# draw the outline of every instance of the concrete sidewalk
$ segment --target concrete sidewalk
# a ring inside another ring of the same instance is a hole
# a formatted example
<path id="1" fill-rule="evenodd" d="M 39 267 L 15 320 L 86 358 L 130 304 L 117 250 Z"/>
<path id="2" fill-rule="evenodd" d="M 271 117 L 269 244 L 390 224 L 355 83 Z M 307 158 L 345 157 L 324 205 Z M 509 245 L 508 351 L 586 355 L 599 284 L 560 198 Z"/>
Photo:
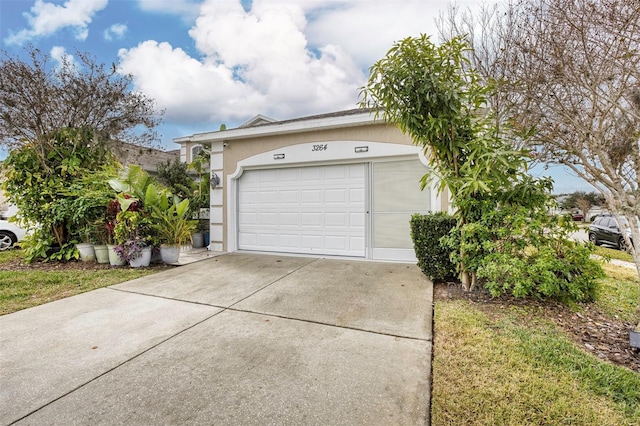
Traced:
<path id="1" fill-rule="evenodd" d="M 248 254 L 228 254 L 110 287 L 0 317 L 0 424 L 315 424 L 429 424 L 432 286 L 415 265 Z"/>

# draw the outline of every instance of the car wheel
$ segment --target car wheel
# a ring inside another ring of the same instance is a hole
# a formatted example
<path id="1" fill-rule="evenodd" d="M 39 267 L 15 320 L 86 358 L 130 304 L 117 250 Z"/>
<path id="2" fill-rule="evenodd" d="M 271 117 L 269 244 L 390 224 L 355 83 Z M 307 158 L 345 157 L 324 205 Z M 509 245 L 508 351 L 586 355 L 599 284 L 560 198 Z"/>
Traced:
<path id="1" fill-rule="evenodd" d="M 589 236 L 589 241 L 593 243 L 593 244 L 597 246 L 600 245 L 598 240 L 597 239 L 596 235 L 594 233 L 590 233 Z"/>
<path id="2" fill-rule="evenodd" d="M 10 232 L 4 231 L 0 231 L 0 250 L 7 250 L 11 248 L 14 244 L 16 242 L 16 238 Z"/>
<path id="3" fill-rule="evenodd" d="M 618 249 L 624 251 L 626 251 L 627 247 L 626 246 L 626 242 L 624 238 L 625 237 L 620 237 L 619 241 L 618 242 Z"/>

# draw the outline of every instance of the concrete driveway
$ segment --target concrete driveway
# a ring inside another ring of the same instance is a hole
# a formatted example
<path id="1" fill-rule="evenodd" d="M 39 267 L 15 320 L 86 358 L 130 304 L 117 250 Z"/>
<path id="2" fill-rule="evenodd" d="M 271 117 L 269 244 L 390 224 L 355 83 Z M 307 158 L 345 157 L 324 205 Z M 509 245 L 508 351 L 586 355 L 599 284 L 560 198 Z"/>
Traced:
<path id="1" fill-rule="evenodd" d="M 417 425 L 429 423 L 432 302 L 432 286 L 415 265 L 248 254 L 228 254 L 132 281 L 0 317 L 0 424 L 102 424 L 375 425 Z"/>

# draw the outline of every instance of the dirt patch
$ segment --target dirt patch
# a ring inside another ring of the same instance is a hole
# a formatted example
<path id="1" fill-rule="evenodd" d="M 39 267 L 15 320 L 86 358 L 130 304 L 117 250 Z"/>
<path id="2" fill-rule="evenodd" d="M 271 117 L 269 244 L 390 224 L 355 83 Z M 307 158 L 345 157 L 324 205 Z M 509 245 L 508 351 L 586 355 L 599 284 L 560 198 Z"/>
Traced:
<path id="1" fill-rule="evenodd" d="M 108 270 L 116 268 L 129 268 L 129 266 L 112 266 L 109 264 L 99 264 L 95 262 L 83 262 L 79 261 L 59 262 L 34 262 L 29 264 L 19 259 L 3 262 L 0 266 L 0 270 L 9 271 L 75 271 L 93 271 Z M 172 265 L 168 265 L 161 263 L 154 264 L 140 269 L 150 269 L 160 271 L 177 267 Z"/>
<path id="2" fill-rule="evenodd" d="M 633 371 L 640 373 L 640 351 L 629 347 L 629 330 L 633 329 L 634 325 L 611 317 L 600 311 L 592 305 L 586 304 L 581 304 L 583 312 L 573 312 L 565 305 L 551 301 L 542 302 L 531 299 L 522 299 L 505 296 L 493 298 L 486 290 L 479 290 L 471 292 L 464 292 L 459 284 L 449 283 L 439 283 L 434 285 L 434 300 L 443 300 L 462 299 L 471 301 L 481 310 L 490 315 L 497 315 L 506 308 L 513 306 L 528 307 L 533 312 L 544 315 L 544 318 L 555 323 L 571 339 L 581 348 L 608 362 L 631 369 Z"/>

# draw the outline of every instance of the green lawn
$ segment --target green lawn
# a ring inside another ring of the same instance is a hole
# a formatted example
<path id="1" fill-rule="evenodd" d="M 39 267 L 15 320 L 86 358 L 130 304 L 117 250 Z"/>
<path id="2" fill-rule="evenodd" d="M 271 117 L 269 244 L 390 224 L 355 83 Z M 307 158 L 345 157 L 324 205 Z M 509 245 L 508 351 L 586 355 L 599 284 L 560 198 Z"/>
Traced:
<path id="1" fill-rule="evenodd" d="M 30 270 L 2 270 L 3 265 L 23 255 L 19 250 L 0 252 L 0 315 L 6 314 L 88 291 L 133 279 L 158 272 L 158 269 L 146 269 L 118 268 L 95 270 L 86 270 L 62 269 L 58 271 L 45 271 L 36 269 Z"/>
<path id="2" fill-rule="evenodd" d="M 640 374 L 602 361 L 579 348 L 537 308 L 503 305 L 493 309 L 483 309 L 479 304 L 464 300 L 437 300 L 435 307 L 432 411 L 433 425 L 640 425 Z M 637 276 L 633 270 L 606 264 L 607 279 L 602 280 L 599 299 L 596 304 L 607 313 L 632 320 L 638 300 Z"/>
<path id="3" fill-rule="evenodd" d="M 596 248 L 595 254 L 602 257 L 611 259 L 615 259 L 629 262 L 633 262 L 633 256 L 628 252 L 606 247 L 600 246 Z"/>

